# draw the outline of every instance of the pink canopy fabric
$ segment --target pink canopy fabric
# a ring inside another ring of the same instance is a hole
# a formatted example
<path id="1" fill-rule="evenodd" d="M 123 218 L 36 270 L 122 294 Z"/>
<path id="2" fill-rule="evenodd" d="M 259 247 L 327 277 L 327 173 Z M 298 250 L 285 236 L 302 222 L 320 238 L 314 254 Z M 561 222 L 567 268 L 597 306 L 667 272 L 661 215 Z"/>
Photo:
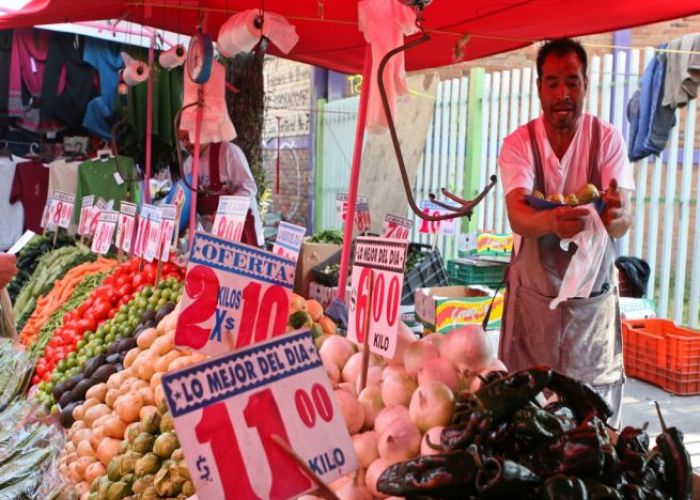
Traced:
<path id="1" fill-rule="evenodd" d="M 636 26 L 700 13 L 700 0 L 676 0 L 661 2 L 657 0 L 533 0 L 434 0 L 424 11 L 425 27 L 433 39 L 406 54 L 406 70 L 413 70 L 448 65 L 459 61 L 470 60 L 523 47 L 535 41 L 561 36 L 577 36 Z M 185 34 L 194 33 L 202 12 L 206 13 L 204 20 L 204 30 L 215 39 L 221 25 L 234 13 L 264 5 L 265 9 L 285 16 L 296 28 L 301 39 L 289 55 L 284 56 L 271 47 L 270 53 L 291 59 L 347 73 L 362 72 L 365 41 L 357 25 L 357 2 L 352 0 L 226 0 L 33 0 L 20 11 L 0 16 L 0 29 L 55 23 L 87 21 L 102 19 L 122 19 Z"/>

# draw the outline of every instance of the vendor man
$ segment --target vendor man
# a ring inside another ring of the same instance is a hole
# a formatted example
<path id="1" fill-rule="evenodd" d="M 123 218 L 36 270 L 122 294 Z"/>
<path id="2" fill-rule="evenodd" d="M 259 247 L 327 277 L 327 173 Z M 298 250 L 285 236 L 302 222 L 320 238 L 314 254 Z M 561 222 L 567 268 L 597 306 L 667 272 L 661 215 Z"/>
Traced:
<path id="1" fill-rule="evenodd" d="M 505 139 L 500 152 L 499 165 L 511 228 L 518 237 L 517 250 L 508 271 L 508 291 L 499 356 L 512 371 L 545 365 L 590 384 L 605 398 L 615 412 L 609 422 L 613 426 L 619 425 L 624 378 L 618 294 L 614 271 L 615 252 L 612 239 L 624 236 L 631 224 L 629 193 L 635 186 L 622 134 L 608 123 L 582 111 L 588 85 L 586 52 L 580 44 L 570 39 L 556 39 L 543 44 L 537 54 L 537 87 L 542 109 L 540 117 L 519 128 Z M 567 300 L 551 311 L 548 304 L 558 293 L 562 279 L 575 248 L 564 252 L 559 244 L 562 239 L 571 238 L 583 230 L 587 217 L 599 217 L 582 207 L 563 207 L 539 211 L 528 204 L 525 197 L 538 190 L 545 195 L 575 193 L 588 182 L 599 188 L 606 205 L 600 215 L 610 237 L 590 296 Z"/>
<path id="2" fill-rule="evenodd" d="M 243 151 L 232 142 L 201 144 L 198 171 L 198 187 L 204 189 L 215 192 L 238 196 L 245 196 L 249 198 L 250 204 L 243 231 L 241 243 L 260 247 L 264 246 L 263 226 L 257 203 L 257 186 Z M 218 206 L 219 194 L 197 194 L 197 211 L 201 218 L 205 230 L 211 230 Z M 191 175 L 194 146 L 190 141 L 187 131 L 179 130 L 179 137 L 190 156 L 185 160 L 184 167 L 185 175 Z"/>

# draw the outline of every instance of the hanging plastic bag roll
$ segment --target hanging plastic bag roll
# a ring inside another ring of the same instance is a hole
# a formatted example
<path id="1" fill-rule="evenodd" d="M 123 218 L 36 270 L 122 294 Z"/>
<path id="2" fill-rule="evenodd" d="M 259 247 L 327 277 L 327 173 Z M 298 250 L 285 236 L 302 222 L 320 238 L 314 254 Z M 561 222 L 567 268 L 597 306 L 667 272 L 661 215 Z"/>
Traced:
<path id="1" fill-rule="evenodd" d="M 125 68 L 123 72 L 123 78 L 125 83 L 129 86 L 133 86 L 139 84 L 148 80 L 150 73 L 150 68 L 143 62 L 133 58 L 123 51 L 122 56 L 125 64 Z"/>
<path id="2" fill-rule="evenodd" d="M 271 27 L 267 15 L 261 17 L 258 9 L 251 9 L 234 15 L 221 27 L 217 41 L 220 52 L 226 57 L 232 57 L 240 52 L 249 52 L 255 45 L 259 41 L 261 36 L 268 36 Z"/>
<path id="3" fill-rule="evenodd" d="M 185 63 L 186 57 L 186 51 L 183 45 L 179 44 L 166 51 L 162 52 L 159 57 L 159 63 L 163 68 L 167 69 L 171 69 L 180 66 Z"/>

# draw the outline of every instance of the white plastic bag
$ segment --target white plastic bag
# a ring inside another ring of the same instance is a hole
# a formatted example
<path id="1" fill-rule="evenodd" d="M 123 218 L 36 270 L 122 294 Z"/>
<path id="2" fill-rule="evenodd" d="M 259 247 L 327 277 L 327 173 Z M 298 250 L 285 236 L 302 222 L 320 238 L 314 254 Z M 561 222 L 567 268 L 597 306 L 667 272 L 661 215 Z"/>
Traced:
<path id="1" fill-rule="evenodd" d="M 549 308 L 554 311 L 561 302 L 574 297 L 589 297 L 600 269 L 601 263 L 604 257 L 609 236 L 601 219 L 593 205 L 587 205 L 590 215 L 586 219 L 584 229 L 572 238 L 560 240 L 561 249 L 567 251 L 572 242 L 577 245 L 577 249 L 571 260 L 562 280 L 558 296 L 550 302 Z"/>

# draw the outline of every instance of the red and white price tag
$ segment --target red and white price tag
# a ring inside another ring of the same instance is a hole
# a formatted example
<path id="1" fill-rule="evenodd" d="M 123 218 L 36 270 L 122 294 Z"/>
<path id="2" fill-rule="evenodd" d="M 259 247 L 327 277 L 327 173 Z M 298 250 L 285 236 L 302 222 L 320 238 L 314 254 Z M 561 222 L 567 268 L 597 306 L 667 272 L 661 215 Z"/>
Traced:
<path id="1" fill-rule="evenodd" d="M 66 229 L 69 227 L 72 220 L 75 200 L 75 195 L 73 194 L 60 191 L 54 191 L 54 202 L 52 208 L 52 223 L 62 228 Z"/>
<path id="2" fill-rule="evenodd" d="M 371 226 L 371 217 L 369 207 L 368 197 L 364 195 L 358 195 L 356 200 L 355 219 L 356 226 L 359 232 L 364 232 L 369 230 Z M 345 224 L 347 218 L 348 204 L 349 196 L 345 193 L 338 193 L 336 197 L 336 212 L 341 222 Z"/>
<path id="3" fill-rule="evenodd" d="M 94 195 L 88 195 L 82 197 L 81 204 L 81 209 L 79 221 L 78 234 L 81 236 L 88 234 L 91 221 L 93 205 L 94 203 Z"/>
<path id="4" fill-rule="evenodd" d="M 91 211 L 91 216 L 90 223 L 88 229 L 87 235 L 92 236 L 96 234 L 97 227 L 99 218 L 102 212 L 106 210 L 111 210 L 111 205 L 101 198 L 98 198 L 96 202 Z"/>
<path id="5" fill-rule="evenodd" d="M 164 392 L 197 494 L 199 499 L 260 499 L 283 500 L 294 498 L 316 488 L 314 483 L 289 455 L 272 438 L 278 435 L 326 484 L 358 468 L 358 461 L 340 409 L 309 331 L 291 333 L 175 372 L 164 374 L 162 381 Z"/>
<path id="6" fill-rule="evenodd" d="M 249 198 L 244 196 L 220 196 L 219 203 L 212 230 L 212 235 L 231 241 L 240 242 L 243 232 L 246 217 L 250 204 Z"/>
<path id="7" fill-rule="evenodd" d="M 95 234 L 92 241 L 91 250 L 98 255 L 103 255 L 109 252 L 119 215 L 116 211 L 106 210 L 100 213 Z"/>
<path id="8" fill-rule="evenodd" d="M 456 223 L 457 219 L 447 219 L 449 220 L 435 221 L 431 221 L 423 220 L 418 233 L 425 234 L 439 234 L 448 236 L 456 234 Z M 451 213 L 454 213 L 438 205 L 431 201 L 422 200 L 419 205 L 422 212 L 432 216 L 439 216 Z M 447 204 L 451 204 L 451 202 L 444 202 Z"/>
<path id="9" fill-rule="evenodd" d="M 223 354 L 285 333 L 296 264 L 292 261 L 253 247 L 217 238 L 205 233 L 196 233 L 190 253 L 181 310 L 175 334 L 175 344 L 212 355 Z"/>
<path id="10" fill-rule="evenodd" d="M 119 222 L 117 228 L 117 232 L 115 241 L 118 248 L 128 253 L 131 249 L 135 227 L 136 205 L 133 203 L 122 201 L 120 207 Z"/>
<path id="11" fill-rule="evenodd" d="M 279 224 L 276 240 L 273 246 L 273 253 L 280 256 L 296 261 L 298 259 L 299 253 L 306 230 L 305 228 L 282 221 Z"/>
<path id="12" fill-rule="evenodd" d="M 53 199 L 49 197 L 46 201 L 44 209 L 42 214 L 42 218 L 39 226 L 43 229 L 51 230 L 55 229 L 55 225 L 51 224 L 51 218 L 53 203 Z"/>
<path id="13" fill-rule="evenodd" d="M 360 237 L 356 239 L 353 270 L 351 280 L 351 300 L 349 311 L 348 339 L 358 344 L 363 344 L 368 334 L 370 351 L 392 359 L 396 350 L 398 330 L 400 319 L 400 309 L 405 261 L 408 242 L 391 239 L 368 237 Z M 366 331 L 367 314 L 369 317 L 369 332 Z"/>
<path id="14" fill-rule="evenodd" d="M 161 218 L 159 240 L 159 252 L 158 259 L 165 262 L 169 261 L 172 242 L 176 224 L 177 208 L 175 205 L 164 205 L 161 209 Z"/>
<path id="15" fill-rule="evenodd" d="M 143 204 L 139 213 L 136 237 L 134 241 L 134 245 L 132 253 L 137 257 L 145 257 L 145 253 L 148 242 L 148 237 L 150 233 L 151 220 L 155 217 L 155 215 L 158 210 L 155 206 L 147 204 Z"/>
<path id="16" fill-rule="evenodd" d="M 143 259 L 150 263 L 159 258 L 160 242 L 160 236 L 162 216 L 161 209 L 154 207 L 155 209 L 151 214 L 149 221 L 150 222 L 147 226 L 148 230 L 145 234 L 145 249 L 143 253 Z"/>
<path id="17" fill-rule="evenodd" d="M 413 221 L 402 217 L 387 213 L 384 220 L 383 237 L 387 238 L 403 240 L 408 240 L 411 229 L 413 225 Z"/>

